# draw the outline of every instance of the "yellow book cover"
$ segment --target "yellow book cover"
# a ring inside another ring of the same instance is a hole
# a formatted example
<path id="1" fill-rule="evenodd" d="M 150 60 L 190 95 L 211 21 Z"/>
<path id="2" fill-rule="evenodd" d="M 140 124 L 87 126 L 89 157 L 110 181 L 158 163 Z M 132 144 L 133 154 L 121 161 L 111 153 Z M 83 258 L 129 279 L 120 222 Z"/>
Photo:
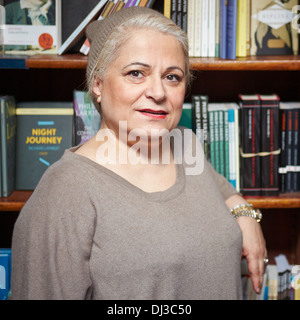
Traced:
<path id="1" fill-rule="evenodd" d="M 164 0 L 164 14 L 167 18 L 171 18 L 171 0 Z"/>
<path id="2" fill-rule="evenodd" d="M 298 54 L 298 32 L 297 28 L 293 28 L 293 24 L 292 22 L 295 17 L 295 13 L 293 13 L 293 7 L 298 6 L 298 0 L 273 1 L 271 0 L 252 0 L 251 19 L 251 55 L 279 55 Z"/>
<path id="3" fill-rule="evenodd" d="M 237 29 L 236 50 L 236 56 L 239 57 L 246 57 L 247 55 L 247 0 L 238 0 L 237 3 Z"/>

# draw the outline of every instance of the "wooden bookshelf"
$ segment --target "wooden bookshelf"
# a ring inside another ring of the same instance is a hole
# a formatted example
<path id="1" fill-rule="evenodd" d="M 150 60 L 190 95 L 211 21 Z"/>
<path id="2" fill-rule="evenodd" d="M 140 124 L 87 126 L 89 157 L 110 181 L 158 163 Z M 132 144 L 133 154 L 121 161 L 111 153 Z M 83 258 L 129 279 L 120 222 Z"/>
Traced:
<path id="1" fill-rule="evenodd" d="M 197 71 L 277 71 L 300 71 L 300 55 L 294 56 L 288 55 L 290 56 L 252 56 L 244 58 L 238 58 L 234 60 L 214 58 L 190 58 L 190 69 Z M 39 54 L 27 57 L 22 57 L 18 56 L 17 59 L 24 60 L 25 68 L 44 69 L 85 69 L 87 65 L 87 56 L 78 53 L 78 54 L 53 55 Z M 15 57 L 13 56 L 5 56 L 6 61 Z"/>

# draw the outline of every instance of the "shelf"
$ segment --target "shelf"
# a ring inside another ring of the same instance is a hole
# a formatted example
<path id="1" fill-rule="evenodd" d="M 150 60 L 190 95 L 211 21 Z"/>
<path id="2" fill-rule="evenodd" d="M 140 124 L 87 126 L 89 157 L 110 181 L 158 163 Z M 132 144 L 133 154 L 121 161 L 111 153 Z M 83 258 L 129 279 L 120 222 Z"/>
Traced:
<path id="1" fill-rule="evenodd" d="M 283 71 L 300 71 L 300 56 L 287 55 L 285 56 L 252 56 L 244 58 L 237 58 L 236 60 L 232 60 L 215 58 L 190 58 L 190 70 L 207 71 Z M 75 54 L 55 55 L 38 54 L 31 56 L 18 57 L 17 59 L 25 61 L 25 67 L 36 69 L 42 68 L 53 69 L 85 69 L 87 64 L 88 57 L 78 53 L 73 53 Z M 5 56 L 5 58 L 0 59 L 5 62 L 6 67 L 9 66 L 9 57 Z M 11 60 L 17 61 L 15 57 L 11 55 Z"/>
<path id="2" fill-rule="evenodd" d="M 292 208 L 300 208 L 300 192 L 297 193 L 285 194 L 275 197 L 244 197 L 248 202 L 252 203 L 254 207 L 262 209 L 277 209 L 287 208 L 285 209 Z M 9 211 L 20 211 L 24 205 L 31 195 L 33 191 L 15 191 L 7 198 L 0 198 L 0 212 Z"/>

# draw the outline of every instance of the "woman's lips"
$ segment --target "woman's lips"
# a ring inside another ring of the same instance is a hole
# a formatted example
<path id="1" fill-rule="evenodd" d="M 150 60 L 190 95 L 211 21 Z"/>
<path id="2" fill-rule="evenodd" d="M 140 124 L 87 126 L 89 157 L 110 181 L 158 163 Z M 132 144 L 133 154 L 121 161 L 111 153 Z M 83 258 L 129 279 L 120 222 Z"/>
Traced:
<path id="1" fill-rule="evenodd" d="M 140 109 L 142 110 L 138 110 L 139 112 L 148 117 L 155 119 L 162 119 L 166 118 L 167 114 L 167 112 L 163 110 L 144 109 Z"/>

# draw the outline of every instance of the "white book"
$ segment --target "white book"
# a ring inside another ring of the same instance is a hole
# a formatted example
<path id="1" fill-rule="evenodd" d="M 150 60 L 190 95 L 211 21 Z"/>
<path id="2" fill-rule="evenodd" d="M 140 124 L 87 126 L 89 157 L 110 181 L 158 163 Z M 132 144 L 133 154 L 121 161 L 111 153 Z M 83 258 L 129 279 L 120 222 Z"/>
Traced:
<path id="1" fill-rule="evenodd" d="M 93 9 L 71 34 L 65 41 L 61 46 L 58 51 L 58 54 L 61 55 L 64 53 L 76 43 L 84 34 L 86 28 L 89 23 L 94 20 L 99 12 L 108 0 L 102 0 L 98 2 L 98 3 Z"/>
<path id="2" fill-rule="evenodd" d="M 195 0 L 195 5 L 194 16 L 195 14 L 194 21 L 195 21 L 194 26 L 194 51 L 193 56 L 196 57 L 200 57 L 201 55 L 201 25 L 202 27 L 201 18 L 201 4 L 203 0 Z"/>
<path id="3" fill-rule="evenodd" d="M 201 57 L 207 57 L 208 55 L 208 39 L 209 31 L 208 33 L 209 13 L 209 1 L 211 0 L 202 0 L 201 13 Z"/>
<path id="4" fill-rule="evenodd" d="M 195 0 L 190 0 L 188 1 L 187 18 L 187 33 L 189 45 L 189 55 L 190 57 L 194 56 L 194 40 L 195 28 L 194 30 L 195 22 Z"/>
<path id="5" fill-rule="evenodd" d="M 208 28 L 208 57 L 215 57 L 216 52 L 215 47 L 216 49 L 216 4 L 217 0 L 209 0 L 209 6 L 208 13 L 209 11 Z"/>

